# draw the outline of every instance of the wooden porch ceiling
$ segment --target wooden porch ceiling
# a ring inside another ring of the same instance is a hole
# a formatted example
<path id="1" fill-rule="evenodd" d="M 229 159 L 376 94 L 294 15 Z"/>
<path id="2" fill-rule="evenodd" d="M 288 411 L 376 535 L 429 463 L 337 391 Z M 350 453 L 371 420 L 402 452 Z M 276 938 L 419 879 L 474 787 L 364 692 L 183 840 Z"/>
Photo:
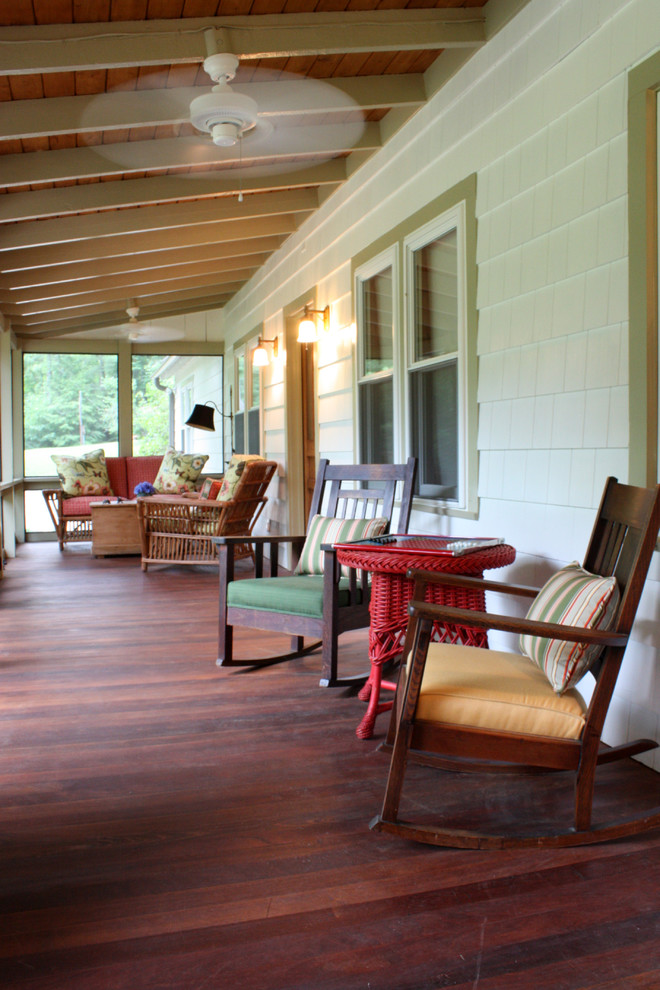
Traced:
<path id="1" fill-rule="evenodd" d="M 142 320 L 222 306 L 313 211 L 402 125 L 526 0 L 358 0 L 259 0 L 14 0 L 0 6 L 0 221 L 0 314 L 15 333 L 32 337 L 61 336 L 125 324 L 128 300 L 136 300 Z M 190 101 L 213 86 L 201 63 L 213 51 L 230 51 L 241 59 L 232 88 L 257 100 L 260 126 L 237 147 L 219 148 L 189 123 Z"/>

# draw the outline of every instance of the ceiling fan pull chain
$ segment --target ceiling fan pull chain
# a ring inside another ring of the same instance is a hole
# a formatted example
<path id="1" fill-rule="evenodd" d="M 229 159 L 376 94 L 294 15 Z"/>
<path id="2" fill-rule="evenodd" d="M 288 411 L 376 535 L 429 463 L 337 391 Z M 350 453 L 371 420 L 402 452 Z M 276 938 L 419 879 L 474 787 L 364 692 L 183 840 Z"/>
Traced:
<path id="1" fill-rule="evenodd" d="M 239 136 L 239 187 L 238 202 L 241 203 L 243 202 L 242 180 L 242 133 Z"/>

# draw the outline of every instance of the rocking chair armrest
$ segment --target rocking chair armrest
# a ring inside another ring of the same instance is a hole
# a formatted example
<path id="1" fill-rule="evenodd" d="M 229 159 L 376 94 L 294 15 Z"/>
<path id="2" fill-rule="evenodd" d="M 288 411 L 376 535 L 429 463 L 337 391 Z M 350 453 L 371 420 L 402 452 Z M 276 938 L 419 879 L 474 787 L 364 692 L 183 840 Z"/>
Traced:
<path id="1" fill-rule="evenodd" d="M 439 584 L 476 589 L 476 590 L 510 594 L 523 597 L 533 598 L 537 596 L 540 589 L 536 587 L 500 582 L 472 576 L 439 572 L 432 572 L 414 568 L 407 571 L 406 577 L 416 581 L 422 581 L 424 585 L 429 584 Z"/>
<path id="2" fill-rule="evenodd" d="M 524 634 L 600 646 L 625 646 L 629 638 L 629 634 L 532 620 L 522 617 L 507 616 L 433 604 L 412 600 L 408 607 L 409 614 L 413 617 L 446 622 L 461 626 L 491 629 L 518 634 Z"/>
<path id="3" fill-rule="evenodd" d="M 278 536 L 268 535 L 252 535 L 246 536 L 223 536 L 213 537 L 214 542 L 219 545 L 238 544 L 248 542 L 256 545 L 259 544 L 266 545 L 271 544 L 294 543 L 299 542 L 302 547 L 306 536 L 296 536 L 282 535 Z"/>

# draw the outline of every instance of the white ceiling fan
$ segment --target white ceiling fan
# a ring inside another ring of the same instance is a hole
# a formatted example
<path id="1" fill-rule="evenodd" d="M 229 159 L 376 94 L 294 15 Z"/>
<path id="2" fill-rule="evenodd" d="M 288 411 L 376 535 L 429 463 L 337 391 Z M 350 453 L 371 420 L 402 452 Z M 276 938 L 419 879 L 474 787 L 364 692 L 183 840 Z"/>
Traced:
<path id="1" fill-rule="evenodd" d="M 249 82 L 231 84 L 240 68 L 239 57 L 229 52 L 216 52 L 205 57 L 203 68 L 215 85 L 209 90 L 205 87 L 189 104 L 188 120 L 199 134 L 143 143 L 156 147 L 161 144 L 180 148 L 191 171 L 179 172 L 182 178 L 191 179 L 209 177 L 206 168 L 216 168 L 225 164 L 256 176 L 308 168 L 310 157 L 318 164 L 354 147 L 364 132 L 365 124 L 358 105 L 349 93 L 331 81 L 280 71 L 275 75 L 271 71 L 258 69 L 252 72 Z M 141 141 L 95 144 L 93 152 L 120 165 L 129 165 Z M 150 89 L 141 92 L 167 92 L 168 73 L 162 73 L 162 87 L 157 73 L 150 76 Z M 181 107 L 172 96 L 173 122 L 182 124 Z M 176 169 L 175 154 L 170 166 L 164 150 L 164 157 L 155 167 Z M 94 100 L 84 115 L 85 122 L 94 115 Z M 137 120 L 128 127 L 140 127 Z M 145 169 L 141 160 L 140 171 Z"/>
<path id="2" fill-rule="evenodd" d="M 126 309 L 128 321 L 117 325 L 97 328 L 73 333 L 65 336 L 73 336 L 77 339 L 127 339 L 133 342 L 142 343 L 153 343 L 181 339 L 185 333 L 181 330 L 161 324 L 154 324 L 149 321 L 144 321 L 139 319 L 140 308 L 135 299 L 129 299 Z"/>
<path id="3" fill-rule="evenodd" d="M 235 76 L 240 61 L 235 55 L 228 53 L 216 53 L 204 59 L 203 68 L 216 84 L 211 91 L 194 98 L 190 106 L 190 120 L 196 129 L 210 133 L 214 144 L 219 147 L 232 147 L 245 135 L 255 129 L 259 119 L 257 102 L 249 96 L 237 92 L 228 85 Z"/>

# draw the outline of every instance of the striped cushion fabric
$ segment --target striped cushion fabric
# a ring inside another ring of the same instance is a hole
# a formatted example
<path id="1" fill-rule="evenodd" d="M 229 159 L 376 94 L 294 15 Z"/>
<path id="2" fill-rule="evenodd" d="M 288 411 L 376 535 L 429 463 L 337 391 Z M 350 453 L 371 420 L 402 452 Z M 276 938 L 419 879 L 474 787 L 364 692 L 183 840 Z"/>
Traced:
<path id="1" fill-rule="evenodd" d="M 613 620 L 620 598 L 616 579 L 591 574 L 583 569 L 578 562 L 573 562 L 552 576 L 538 593 L 527 614 L 527 618 L 587 628 L 607 629 Z M 554 690 L 560 694 L 579 681 L 599 656 L 602 647 L 527 635 L 521 635 L 519 648 L 543 670 Z"/>
<path id="2" fill-rule="evenodd" d="M 388 520 L 383 517 L 368 519 L 355 519 L 327 517 L 315 515 L 311 521 L 299 562 L 295 569 L 294 574 L 322 574 L 324 565 L 324 553 L 321 549 L 321 545 L 353 541 L 381 535 L 387 530 Z"/>

